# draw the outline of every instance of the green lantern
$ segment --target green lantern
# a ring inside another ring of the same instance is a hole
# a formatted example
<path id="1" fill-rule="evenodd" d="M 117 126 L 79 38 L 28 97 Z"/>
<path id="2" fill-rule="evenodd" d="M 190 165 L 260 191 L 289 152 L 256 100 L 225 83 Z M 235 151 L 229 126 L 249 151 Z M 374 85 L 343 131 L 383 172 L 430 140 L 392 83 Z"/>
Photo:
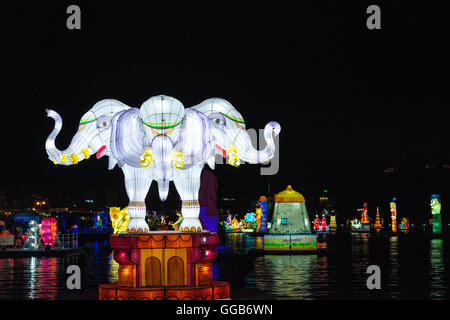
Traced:
<path id="1" fill-rule="evenodd" d="M 431 196 L 431 200 L 430 204 L 431 210 L 433 217 L 433 234 L 440 234 L 442 233 L 441 214 L 441 200 L 440 195 L 434 194 L 432 195 Z"/>

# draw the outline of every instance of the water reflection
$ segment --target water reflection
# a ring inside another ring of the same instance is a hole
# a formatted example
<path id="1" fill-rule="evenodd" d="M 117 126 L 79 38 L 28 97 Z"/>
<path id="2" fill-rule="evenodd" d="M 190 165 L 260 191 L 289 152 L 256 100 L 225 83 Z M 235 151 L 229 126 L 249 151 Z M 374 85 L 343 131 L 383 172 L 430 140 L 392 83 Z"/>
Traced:
<path id="1" fill-rule="evenodd" d="M 0 300 L 15 299 L 98 299 L 98 285 L 101 283 L 108 283 L 117 281 L 117 276 L 118 264 L 112 259 L 112 251 L 102 242 L 87 243 L 87 247 L 93 247 L 93 253 L 84 255 L 74 255 L 63 257 L 42 257 L 10 258 L 0 259 Z M 83 291 L 70 290 L 66 288 L 66 268 L 73 264 L 79 265 L 82 272 L 83 282 Z"/>
<path id="2" fill-rule="evenodd" d="M 247 299 L 258 293 L 265 294 L 263 298 L 284 299 L 448 299 L 448 239 L 429 239 L 400 234 L 392 237 L 365 233 L 326 238 L 320 242 L 321 247 L 328 248 L 327 254 L 307 255 L 263 255 L 257 256 L 247 253 L 252 248 L 262 248 L 262 237 L 255 237 L 236 233 L 222 236 L 222 247 L 219 251 L 219 258 L 213 265 L 213 276 L 215 280 L 229 281 L 231 286 L 231 296 L 235 299 Z M 114 260 L 107 242 L 96 241 L 85 244 L 91 251 L 84 255 L 61 258 L 51 257 L 18 258 L 0 259 L 0 299 L 98 299 L 98 284 L 118 281 L 118 265 Z M 66 276 L 65 271 L 69 264 L 76 264 L 81 267 L 83 278 L 83 292 L 75 292 L 65 287 Z M 367 276 L 367 265 L 378 264 L 382 271 L 382 290 L 368 290 L 366 284 Z"/>
<path id="3" fill-rule="evenodd" d="M 389 239 L 389 269 L 387 273 L 388 279 L 387 283 L 389 288 L 390 294 L 390 298 L 395 299 L 400 298 L 400 293 L 398 289 L 400 286 L 400 272 L 399 249 L 399 236 L 391 236 Z"/>
<path id="4" fill-rule="evenodd" d="M 369 259 L 370 257 L 369 247 L 369 243 L 370 233 L 352 233 L 352 246 L 351 269 L 351 285 L 350 294 L 358 293 L 358 297 L 364 299 L 370 297 L 370 292 L 367 288 L 366 279 L 367 281 L 367 267 L 371 264 Z"/>
<path id="5" fill-rule="evenodd" d="M 317 264 L 316 271 L 317 275 L 315 284 L 318 290 L 317 289 L 316 295 L 319 297 L 325 297 L 336 292 L 335 286 L 337 282 L 332 278 L 330 278 L 330 271 L 331 267 L 328 263 L 328 256 L 317 256 Z"/>
<path id="6" fill-rule="evenodd" d="M 118 282 L 118 273 L 119 265 L 113 258 L 113 254 L 111 253 L 109 257 L 109 264 L 110 266 L 109 273 L 111 276 L 111 281 L 109 282 Z"/>
<path id="7" fill-rule="evenodd" d="M 446 297 L 447 291 L 446 283 L 445 279 L 446 273 L 446 268 L 444 260 L 444 239 L 431 239 L 430 248 L 430 263 L 431 267 L 430 282 L 430 292 L 428 296 L 431 299 L 442 299 Z"/>
<path id="8" fill-rule="evenodd" d="M 31 257 L 29 261 L 29 270 L 30 280 L 28 281 L 30 288 L 29 298 L 32 299 L 36 298 L 35 297 L 36 276 L 36 270 L 37 258 L 35 257 Z"/>
<path id="9" fill-rule="evenodd" d="M 58 262 L 55 258 L 37 257 L 28 257 L 30 258 L 4 259 L 0 259 L 0 281 L 2 284 L 0 292 L 0 299 L 49 299 L 53 299 L 57 296 L 58 284 Z"/>
<path id="10" fill-rule="evenodd" d="M 251 249 L 255 248 L 255 244 L 256 238 L 258 238 L 258 241 L 261 241 L 261 237 L 254 237 L 249 236 L 244 233 L 228 233 L 225 237 L 225 245 L 227 245 L 231 247 L 233 253 L 239 254 L 246 253 Z"/>
<path id="11" fill-rule="evenodd" d="M 263 237 L 255 237 L 255 243 L 254 247 L 257 249 L 263 249 Z"/>
<path id="12" fill-rule="evenodd" d="M 317 265 L 316 261 L 317 257 L 314 255 L 286 255 L 272 256 L 268 255 L 263 257 L 265 264 L 265 272 L 267 276 L 258 280 L 260 281 L 264 281 L 270 289 L 271 293 L 279 299 L 310 299 L 312 295 L 311 287 L 321 280 L 316 277 L 314 280 L 311 276 L 314 272 Z"/>

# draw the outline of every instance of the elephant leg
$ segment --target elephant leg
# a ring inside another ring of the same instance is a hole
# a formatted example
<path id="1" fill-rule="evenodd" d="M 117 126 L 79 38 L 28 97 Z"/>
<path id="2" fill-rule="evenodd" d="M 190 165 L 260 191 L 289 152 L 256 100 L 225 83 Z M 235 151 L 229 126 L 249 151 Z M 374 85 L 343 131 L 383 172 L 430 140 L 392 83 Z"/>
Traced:
<path id="1" fill-rule="evenodd" d="M 125 178 L 125 186 L 129 199 L 128 212 L 130 220 L 128 221 L 127 232 L 135 233 L 136 232 L 141 233 L 149 231 L 149 227 L 145 221 L 146 211 L 145 199 L 152 182 L 151 174 L 149 169 L 141 168 L 136 168 L 126 165 L 125 164 L 122 168 Z"/>
<path id="2" fill-rule="evenodd" d="M 201 182 L 200 178 L 204 163 L 202 163 L 187 169 L 178 171 L 174 178 L 174 184 L 182 200 L 182 206 L 181 211 L 183 219 L 179 229 L 181 231 L 191 231 L 198 232 L 202 231 L 202 226 L 200 220 L 199 221 L 200 208 L 198 200 L 198 194 Z"/>

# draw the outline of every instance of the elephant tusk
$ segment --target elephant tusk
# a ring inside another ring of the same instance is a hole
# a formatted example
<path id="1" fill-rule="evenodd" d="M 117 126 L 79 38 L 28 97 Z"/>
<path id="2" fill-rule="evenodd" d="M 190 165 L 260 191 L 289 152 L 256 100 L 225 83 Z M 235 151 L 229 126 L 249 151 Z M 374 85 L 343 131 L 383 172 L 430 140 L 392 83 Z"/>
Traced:
<path id="1" fill-rule="evenodd" d="M 71 156 L 73 164 L 77 164 L 79 161 L 79 159 L 77 155 L 76 154 L 72 154 Z"/>
<path id="2" fill-rule="evenodd" d="M 173 156 L 174 167 L 178 169 L 182 169 L 185 166 L 184 157 L 183 153 L 179 152 L 175 152 Z"/>
<path id="3" fill-rule="evenodd" d="M 140 158 L 139 161 L 142 167 L 146 168 L 149 167 L 153 160 L 153 156 L 150 152 L 146 151 L 148 152 L 144 152 Z"/>
<path id="4" fill-rule="evenodd" d="M 82 150 L 81 148 L 81 154 L 82 152 L 85 157 L 85 159 L 89 159 L 90 155 L 89 151 L 87 149 L 83 148 Z"/>
<path id="5" fill-rule="evenodd" d="M 68 158 L 67 157 L 66 155 L 62 155 L 61 160 L 61 162 L 66 162 Z"/>

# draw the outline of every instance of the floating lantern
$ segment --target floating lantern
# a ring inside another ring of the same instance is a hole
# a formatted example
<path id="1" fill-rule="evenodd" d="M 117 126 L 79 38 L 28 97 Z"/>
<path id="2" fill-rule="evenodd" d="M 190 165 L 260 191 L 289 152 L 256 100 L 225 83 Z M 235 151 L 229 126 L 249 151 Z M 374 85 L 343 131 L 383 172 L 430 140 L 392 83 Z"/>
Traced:
<path id="1" fill-rule="evenodd" d="M 26 233 L 26 240 L 24 246 L 24 248 L 28 249 L 32 249 L 34 250 L 38 248 L 40 237 L 40 232 L 39 227 L 34 219 L 29 222 L 29 227 Z"/>
<path id="2" fill-rule="evenodd" d="M 364 201 L 363 208 L 357 210 L 362 212 L 361 217 L 360 225 L 359 230 L 361 232 L 370 232 L 370 220 L 368 214 L 368 203 Z"/>
<path id="3" fill-rule="evenodd" d="M 267 226 L 268 206 L 268 200 L 266 196 L 261 196 L 259 199 L 259 206 L 261 210 L 261 220 L 259 229 L 257 232 L 263 233 L 267 233 Z"/>
<path id="4" fill-rule="evenodd" d="M 397 231 L 397 218 L 396 220 L 397 215 L 396 202 L 395 203 L 396 199 L 395 196 L 390 203 L 391 216 L 392 224 L 392 232 L 396 233 Z"/>
<path id="5" fill-rule="evenodd" d="M 359 231 L 361 227 L 361 224 L 357 218 L 356 218 L 352 220 L 351 221 L 351 227 L 353 231 Z"/>
<path id="6" fill-rule="evenodd" d="M 320 230 L 320 220 L 318 215 L 316 215 L 316 217 L 313 223 L 314 223 L 314 230 L 317 232 L 321 231 Z"/>
<path id="7" fill-rule="evenodd" d="M 331 231 L 335 231 L 337 230 L 337 226 L 336 217 L 335 215 L 331 215 L 330 218 L 330 223 L 329 227 Z"/>
<path id="8" fill-rule="evenodd" d="M 440 195 L 436 194 L 432 194 L 434 195 L 431 195 L 431 200 L 430 204 L 431 210 L 433 217 L 433 234 L 440 234 L 442 233 L 441 214 L 441 199 Z"/>
<path id="9" fill-rule="evenodd" d="M 302 194 L 296 191 L 289 185 L 287 189 L 277 194 L 275 202 L 274 213 L 271 224 L 270 234 L 264 235 L 264 250 L 292 250 L 317 251 L 317 236 L 311 232 L 310 222 L 305 204 L 305 199 Z"/>
<path id="10" fill-rule="evenodd" d="M 45 246 L 49 245 L 52 249 L 54 247 L 56 242 L 57 228 L 57 222 L 56 218 L 44 218 L 42 219 L 41 228 L 41 235 L 44 246 Z"/>
<path id="11" fill-rule="evenodd" d="M 380 215 L 379 213 L 379 209 L 377 206 L 377 211 L 375 221 L 374 226 L 373 226 L 376 231 L 379 232 L 383 227 L 381 223 Z"/>
<path id="12" fill-rule="evenodd" d="M 362 208 L 358 210 L 362 212 L 361 219 L 361 224 L 366 224 L 370 223 L 370 221 L 368 215 L 368 210 L 367 208 L 368 204 L 366 201 L 363 205 L 363 208 Z"/>
<path id="13" fill-rule="evenodd" d="M 410 227 L 409 220 L 406 218 L 402 218 L 402 222 L 400 224 L 400 230 L 405 233 L 408 233 Z"/>

